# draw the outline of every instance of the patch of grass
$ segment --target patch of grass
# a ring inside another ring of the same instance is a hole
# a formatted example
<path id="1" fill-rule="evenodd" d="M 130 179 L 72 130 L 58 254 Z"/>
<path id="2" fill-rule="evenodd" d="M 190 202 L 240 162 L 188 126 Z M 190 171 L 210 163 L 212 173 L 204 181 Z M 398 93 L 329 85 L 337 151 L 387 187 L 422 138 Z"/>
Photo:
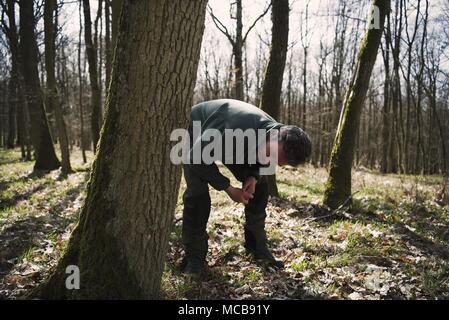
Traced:
<path id="1" fill-rule="evenodd" d="M 250 268 L 250 269 L 243 270 L 242 275 L 241 282 L 244 284 L 248 284 L 255 283 L 261 279 L 262 277 L 262 275 L 259 270 L 258 270 L 254 268 Z"/>
<path id="2" fill-rule="evenodd" d="M 28 262 L 32 260 L 34 250 L 37 249 L 33 246 L 30 246 L 22 252 L 22 254 L 18 257 L 19 261 L 21 261 Z"/>
<path id="3" fill-rule="evenodd" d="M 7 218 L 13 211 L 14 213 L 15 208 L 12 206 L 4 208 L 1 210 L 0 211 L 0 218 Z"/>
<path id="4" fill-rule="evenodd" d="M 284 191 L 279 191 L 279 196 L 280 198 L 285 200 L 289 200 L 290 197 L 288 192 Z"/>
<path id="5" fill-rule="evenodd" d="M 353 252 L 343 252 L 338 254 L 330 256 L 326 261 L 327 266 L 333 268 L 343 267 L 353 265 L 356 261 L 358 256 L 354 256 Z"/>
<path id="6" fill-rule="evenodd" d="M 441 269 L 434 270 L 427 268 L 422 268 L 422 274 L 421 279 L 423 286 L 423 291 L 430 296 L 438 296 L 444 299 L 449 299 L 449 291 L 447 291 L 449 286 L 449 266 L 443 266 Z"/>
<path id="7" fill-rule="evenodd" d="M 164 272 L 161 279 L 161 289 L 162 295 L 170 299 L 183 299 L 181 298 L 187 296 L 193 291 L 198 290 L 198 282 L 192 280 L 188 278 L 177 272 L 175 272 L 173 268 L 166 263 L 164 268 Z M 176 281 L 172 280 L 176 277 Z"/>
<path id="8" fill-rule="evenodd" d="M 223 243 L 226 247 L 230 247 L 231 248 L 239 245 L 241 240 L 234 236 L 224 236 L 223 239 Z"/>
<path id="9" fill-rule="evenodd" d="M 297 272 L 302 272 L 306 270 L 311 269 L 311 265 L 309 261 L 305 260 L 301 260 L 299 261 L 293 261 L 291 264 L 291 268 Z"/>
<path id="10" fill-rule="evenodd" d="M 279 230 L 271 228 L 267 230 L 267 236 L 269 240 L 268 240 L 271 245 L 277 246 L 282 240 L 282 234 Z"/>

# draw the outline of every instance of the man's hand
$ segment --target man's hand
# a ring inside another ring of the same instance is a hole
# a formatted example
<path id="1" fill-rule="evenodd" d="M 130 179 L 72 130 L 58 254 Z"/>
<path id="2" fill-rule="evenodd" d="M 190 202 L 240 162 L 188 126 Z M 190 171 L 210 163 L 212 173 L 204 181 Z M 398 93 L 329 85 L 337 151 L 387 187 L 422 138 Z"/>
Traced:
<path id="1" fill-rule="evenodd" d="M 251 194 L 252 195 L 254 195 L 257 181 L 255 177 L 251 176 L 250 176 L 245 179 L 245 180 L 242 187 L 243 191 L 244 191 Z"/>
<path id="2" fill-rule="evenodd" d="M 239 188 L 235 188 L 231 186 L 225 190 L 226 192 L 232 200 L 238 203 L 247 204 L 248 204 L 249 200 L 253 198 L 253 194 L 246 192 L 243 190 Z"/>

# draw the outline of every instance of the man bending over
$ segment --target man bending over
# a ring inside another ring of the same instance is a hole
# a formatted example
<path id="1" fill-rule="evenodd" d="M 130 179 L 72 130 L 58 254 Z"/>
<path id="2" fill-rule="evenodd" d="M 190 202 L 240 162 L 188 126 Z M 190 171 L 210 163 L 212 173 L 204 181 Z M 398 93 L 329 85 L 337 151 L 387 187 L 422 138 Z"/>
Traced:
<path id="1" fill-rule="evenodd" d="M 311 143 L 307 134 L 299 127 L 281 124 L 257 107 L 237 100 L 223 99 L 200 103 L 192 108 L 189 130 L 189 160 L 184 162 L 183 169 L 187 187 L 183 197 L 184 208 L 183 213 L 182 238 L 185 249 L 183 272 L 194 277 L 200 277 L 204 270 L 208 246 L 208 236 L 206 229 L 211 207 L 208 184 L 218 191 L 225 191 L 232 200 L 245 205 L 245 223 L 244 227 L 245 247 L 255 258 L 275 267 L 282 267 L 283 263 L 275 259 L 267 247 L 267 239 L 265 229 L 266 208 L 268 201 L 268 186 L 266 176 L 261 172 L 273 163 L 273 154 L 277 154 L 277 165 L 281 166 L 286 165 L 297 166 L 304 163 L 311 153 Z M 220 160 L 242 184 L 242 187 L 232 186 L 229 179 L 221 174 L 215 162 Z M 221 139 L 221 145 L 214 149 L 212 161 L 206 161 L 200 157 L 206 146 Z M 239 139 L 245 143 L 236 146 L 233 142 Z M 234 132 L 232 139 L 224 138 L 230 132 Z M 270 161 L 262 162 L 261 158 L 269 157 Z M 243 140 L 237 135 L 245 132 Z M 256 141 L 250 141 L 249 137 L 256 137 Z"/>

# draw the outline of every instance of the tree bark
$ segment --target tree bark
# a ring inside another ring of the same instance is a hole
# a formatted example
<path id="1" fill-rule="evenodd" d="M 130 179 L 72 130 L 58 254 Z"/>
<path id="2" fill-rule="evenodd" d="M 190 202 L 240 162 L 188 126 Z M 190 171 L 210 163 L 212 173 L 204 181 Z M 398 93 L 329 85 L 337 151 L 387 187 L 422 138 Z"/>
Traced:
<path id="1" fill-rule="evenodd" d="M 114 53 L 117 42 L 117 38 L 120 15 L 122 8 L 123 4 L 123 0 L 109 0 L 113 3 L 111 4 L 112 14 L 112 30 L 111 28 L 112 34 L 112 51 L 114 55 Z"/>
<path id="2" fill-rule="evenodd" d="M 279 120 L 280 112 L 280 102 L 284 70 L 285 68 L 288 42 L 289 24 L 289 7 L 288 0 L 280 0 L 278 1 L 272 0 L 272 39 L 269 60 L 265 75 L 262 92 L 262 96 L 260 104 L 260 108 L 277 120 Z"/>
<path id="3" fill-rule="evenodd" d="M 35 27 L 35 20 L 33 6 L 33 1 L 20 0 L 20 48 L 22 71 L 24 82 L 24 88 L 30 115 L 31 127 L 31 138 L 35 151 L 36 161 L 34 166 L 34 170 L 52 170 L 60 167 L 60 163 L 56 156 L 50 133 L 43 102 L 43 96 L 40 84 L 38 69 L 38 48 L 34 31 Z"/>
<path id="4" fill-rule="evenodd" d="M 45 44 L 45 66 L 47 79 L 46 96 L 46 105 L 50 107 L 50 109 L 54 111 L 61 152 L 61 160 L 62 172 L 66 174 L 72 172 L 70 161 L 69 146 L 65 121 L 64 121 L 59 94 L 56 82 L 55 71 L 55 30 L 56 28 L 54 20 L 54 15 L 56 7 L 56 0 L 45 0 L 44 7 L 44 22 Z"/>
<path id="5" fill-rule="evenodd" d="M 373 6 L 379 7 L 380 19 L 380 29 L 374 28 L 367 30 L 359 51 L 357 68 L 354 77 L 347 94 L 343 109 L 340 116 L 340 120 L 331 155 L 330 166 L 330 171 L 327 183 L 323 203 L 331 208 L 336 208 L 345 203 L 347 199 L 351 196 L 351 172 L 354 153 L 354 147 L 360 119 L 361 112 L 366 95 L 381 39 L 386 16 L 390 9 L 390 0 L 373 0 Z"/>
<path id="6" fill-rule="evenodd" d="M 117 46 L 117 53 L 113 68 L 105 122 L 79 223 L 71 236 L 66 252 L 52 275 L 36 292 L 43 298 L 127 299 L 134 298 L 157 298 L 178 194 L 181 168 L 172 164 L 169 157 L 171 146 L 169 138 L 173 129 L 187 127 L 187 116 L 191 106 L 204 26 L 206 0 L 187 1 L 181 0 L 153 0 L 149 1 L 126 1 L 123 7 Z M 65 286 L 66 275 L 65 270 L 68 265 L 78 265 L 80 272 L 80 290 L 67 290 Z"/>

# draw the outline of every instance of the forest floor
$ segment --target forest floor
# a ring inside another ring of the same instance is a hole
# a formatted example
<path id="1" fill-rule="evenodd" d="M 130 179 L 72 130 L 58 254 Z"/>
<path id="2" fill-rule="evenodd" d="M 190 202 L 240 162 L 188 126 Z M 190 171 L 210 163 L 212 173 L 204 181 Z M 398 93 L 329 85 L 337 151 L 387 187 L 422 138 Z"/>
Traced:
<path id="1" fill-rule="evenodd" d="M 207 274 L 200 283 L 181 275 L 180 268 L 183 252 L 180 240 L 182 208 L 181 197 L 184 186 L 182 182 L 166 266 L 162 280 L 162 297 L 168 299 L 449 299 L 449 186 L 444 190 L 442 177 L 428 176 L 382 175 L 368 170 L 360 169 L 354 171 L 353 182 L 354 199 L 351 210 L 331 211 L 320 205 L 327 173 L 325 169 L 307 166 L 297 169 L 279 169 L 278 174 L 278 185 L 281 197 L 271 199 L 268 207 L 267 231 L 274 254 L 286 264 L 283 270 L 268 269 L 253 260 L 243 249 L 243 206 L 234 204 L 225 194 L 212 190 L 212 211 L 208 229 L 210 237 Z M 45 174 L 31 174 L 33 162 L 20 162 L 20 155 L 17 150 L 0 152 L 0 299 L 15 299 L 40 283 L 57 261 L 78 218 L 85 195 L 85 187 L 89 174 L 89 164 L 83 164 L 78 150 L 72 154 L 75 173 L 65 176 L 56 171 Z M 93 160 L 90 152 L 87 159 Z"/>

